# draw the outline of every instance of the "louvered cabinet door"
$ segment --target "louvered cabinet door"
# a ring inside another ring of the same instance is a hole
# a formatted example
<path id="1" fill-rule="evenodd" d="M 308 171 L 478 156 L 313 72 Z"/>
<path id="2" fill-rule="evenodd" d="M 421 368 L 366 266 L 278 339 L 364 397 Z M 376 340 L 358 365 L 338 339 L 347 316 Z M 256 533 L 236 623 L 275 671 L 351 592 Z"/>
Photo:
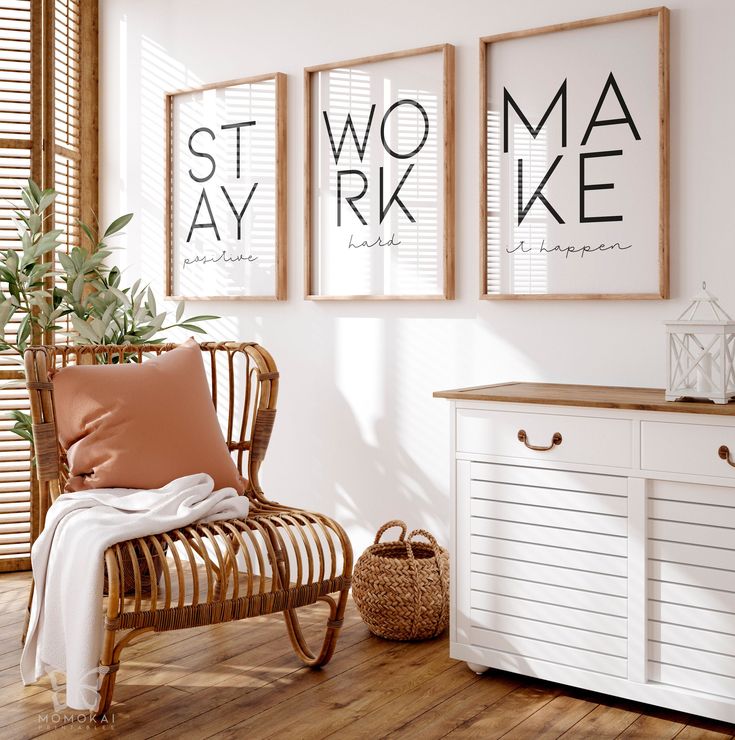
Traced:
<path id="1" fill-rule="evenodd" d="M 472 462 L 465 506 L 469 517 L 468 563 L 469 611 L 464 621 L 469 644 L 493 651 L 504 660 L 503 667 L 520 670 L 531 661 L 541 661 L 609 676 L 627 678 L 627 481 L 625 477 Z"/>
<path id="2" fill-rule="evenodd" d="M 651 682 L 705 693 L 735 700 L 735 493 L 732 488 L 676 482 L 651 481 L 648 501 L 648 677 Z"/>

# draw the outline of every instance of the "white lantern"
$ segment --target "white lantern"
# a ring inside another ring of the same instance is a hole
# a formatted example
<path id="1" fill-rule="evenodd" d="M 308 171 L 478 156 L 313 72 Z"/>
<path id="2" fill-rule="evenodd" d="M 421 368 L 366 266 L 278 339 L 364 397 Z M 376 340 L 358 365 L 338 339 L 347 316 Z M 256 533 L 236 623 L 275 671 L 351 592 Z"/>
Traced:
<path id="1" fill-rule="evenodd" d="M 677 320 L 665 322 L 667 329 L 668 355 L 666 401 L 675 401 L 683 398 L 708 399 L 720 404 L 725 404 L 735 396 L 735 371 L 734 366 L 735 344 L 735 323 L 719 304 L 716 298 L 709 293 L 704 282 L 700 293 L 690 304 Z"/>

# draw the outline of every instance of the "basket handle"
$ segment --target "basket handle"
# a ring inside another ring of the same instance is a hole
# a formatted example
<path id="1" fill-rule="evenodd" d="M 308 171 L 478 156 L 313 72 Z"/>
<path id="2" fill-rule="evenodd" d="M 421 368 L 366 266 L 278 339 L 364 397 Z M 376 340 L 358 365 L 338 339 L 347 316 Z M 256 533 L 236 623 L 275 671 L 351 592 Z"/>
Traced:
<path id="1" fill-rule="evenodd" d="M 378 544 L 383 534 L 389 529 L 393 527 L 400 527 L 402 531 L 397 541 L 403 542 L 406 536 L 407 528 L 405 522 L 398 520 L 392 520 L 387 522 L 382 526 L 378 530 L 375 537 L 374 544 Z"/>
<path id="2" fill-rule="evenodd" d="M 438 555 L 441 548 L 432 534 L 425 530 L 421 529 L 417 529 L 410 532 L 406 540 L 407 547 L 410 561 L 414 559 L 410 543 L 415 536 L 422 536 L 429 542 L 434 551 L 436 568 L 441 586 L 443 608 L 437 620 L 437 625 L 443 620 L 448 606 L 447 591 L 445 579 L 443 574 Z M 414 620 L 414 631 L 416 628 L 417 615 Z"/>
<path id="3" fill-rule="evenodd" d="M 440 548 L 438 543 L 431 533 L 423 529 L 415 529 L 408 534 L 407 541 L 408 542 L 412 541 L 416 536 L 421 536 L 425 538 L 430 544 L 436 553 Z"/>

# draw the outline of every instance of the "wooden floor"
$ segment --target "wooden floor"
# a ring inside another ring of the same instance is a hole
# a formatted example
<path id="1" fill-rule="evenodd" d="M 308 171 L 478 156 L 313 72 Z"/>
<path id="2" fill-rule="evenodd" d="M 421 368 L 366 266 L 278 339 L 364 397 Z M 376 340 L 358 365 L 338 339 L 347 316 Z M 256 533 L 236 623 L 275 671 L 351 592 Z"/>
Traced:
<path id="1" fill-rule="evenodd" d="M 18 675 L 19 639 L 29 579 L 28 574 L 0 574 L 0 738 L 26 740 L 37 736 L 102 733 L 108 737 L 196 739 L 201 738 L 369 738 L 517 738 L 532 740 L 544 738 L 636 738 L 692 740 L 722 740 L 735 737 L 735 726 L 623 701 L 497 671 L 478 678 L 463 665 L 449 658 L 446 638 L 420 643 L 391 643 L 371 636 L 350 605 L 337 652 L 330 664 L 319 672 L 301 668 L 291 651 L 281 617 L 275 616 L 193 630 L 159 634 L 140 641 L 124 653 L 110 724 L 94 727 L 84 715 L 63 710 L 55 715 L 49 681 L 23 688 Z M 318 623 L 324 619 L 321 606 L 304 609 L 306 632 L 316 637 Z"/>

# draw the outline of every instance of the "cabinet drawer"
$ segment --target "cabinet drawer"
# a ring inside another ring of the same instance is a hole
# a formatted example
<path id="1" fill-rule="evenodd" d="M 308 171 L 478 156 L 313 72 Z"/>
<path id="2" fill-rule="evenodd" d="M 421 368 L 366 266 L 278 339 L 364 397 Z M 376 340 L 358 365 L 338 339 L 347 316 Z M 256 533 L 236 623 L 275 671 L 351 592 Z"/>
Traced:
<path id="1" fill-rule="evenodd" d="M 630 420 L 608 418 L 569 416 L 539 413 L 511 412 L 477 409 L 457 409 L 457 450 L 462 453 L 475 454 L 484 454 L 529 460 L 538 460 L 618 467 L 630 467 L 632 463 L 632 430 Z M 544 451 L 531 449 L 528 445 L 539 446 L 550 446 L 555 434 L 561 435 L 561 442 Z M 518 435 L 521 430 L 526 432 L 527 444 L 520 440 Z"/>
<path id="2" fill-rule="evenodd" d="M 728 426 L 713 426 L 698 424 L 655 422 L 643 421 L 641 425 L 641 465 L 643 469 L 648 470 L 697 475 L 708 475 L 735 479 L 735 468 L 719 457 L 718 450 L 723 445 L 728 446 L 735 462 L 735 428 Z"/>

